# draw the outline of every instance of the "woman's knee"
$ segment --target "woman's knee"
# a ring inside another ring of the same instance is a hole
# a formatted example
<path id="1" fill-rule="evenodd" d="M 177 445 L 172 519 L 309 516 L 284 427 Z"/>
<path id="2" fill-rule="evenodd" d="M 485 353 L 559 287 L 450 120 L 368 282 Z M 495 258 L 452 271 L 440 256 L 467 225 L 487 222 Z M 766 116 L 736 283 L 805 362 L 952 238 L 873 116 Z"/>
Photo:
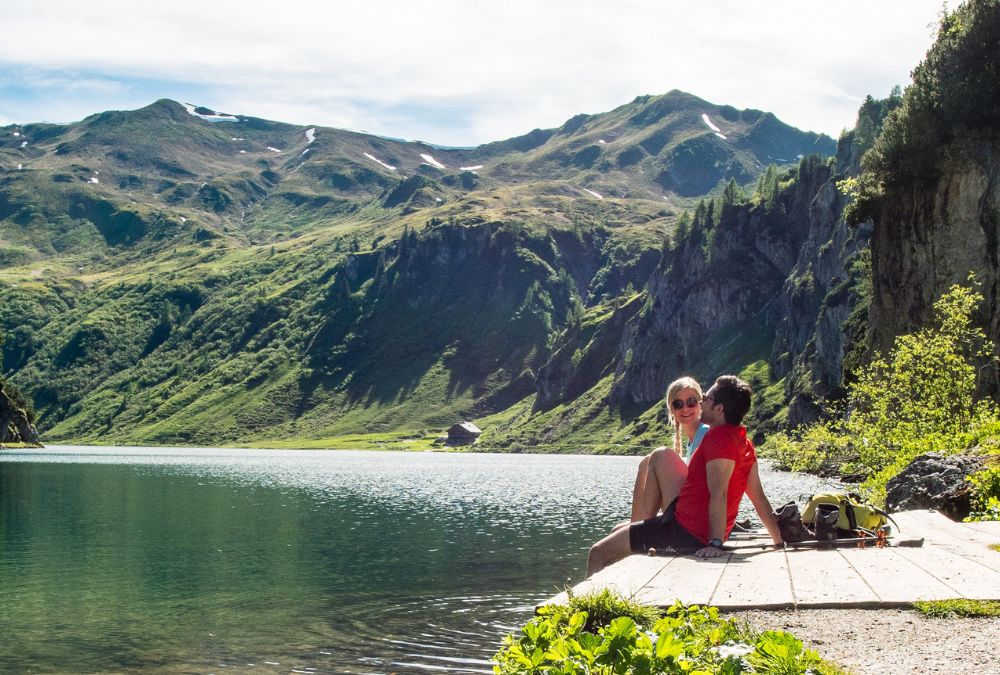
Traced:
<path id="1" fill-rule="evenodd" d="M 673 449 L 662 447 L 656 449 L 648 456 L 650 460 L 650 465 L 657 471 L 668 470 L 674 473 L 679 473 L 686 476 L 687 470 L 687 466 L 682 459 Z"/>

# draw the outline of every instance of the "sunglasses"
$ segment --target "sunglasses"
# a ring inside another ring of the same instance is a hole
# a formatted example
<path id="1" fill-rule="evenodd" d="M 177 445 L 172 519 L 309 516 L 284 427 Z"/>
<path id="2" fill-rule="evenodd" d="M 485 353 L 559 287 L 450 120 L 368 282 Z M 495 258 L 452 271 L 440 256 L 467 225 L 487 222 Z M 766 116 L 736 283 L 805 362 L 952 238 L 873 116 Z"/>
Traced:
<path id="1" fill-rule="evenodd" d="M 674 410 L 682 410 L 685 406 L 688 408 L 694 408 L 701 404 L 701 400 L 697 397 L 692 396 L 685 399 L 677 399 L 672 401 L 671 405 Z"/>

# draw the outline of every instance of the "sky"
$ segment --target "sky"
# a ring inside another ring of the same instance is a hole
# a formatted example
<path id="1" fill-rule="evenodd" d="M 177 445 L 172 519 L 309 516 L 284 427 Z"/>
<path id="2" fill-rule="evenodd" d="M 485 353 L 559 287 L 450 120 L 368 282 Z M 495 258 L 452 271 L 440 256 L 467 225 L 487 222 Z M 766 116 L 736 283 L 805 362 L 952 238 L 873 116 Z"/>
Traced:
<path id="1" fill-rule="evenodd" d="M 32 0 L 0 6 L 0 124 L 75 121 L 104 110 L 130 110 L 166 97 L 216 110 L 297 124 L 329 126 L 444 145 L 471 146 L 558 126 L 575 114 L 607 112 L 640 96 L 680 89 L 717 104 L 770 111 L 792 126 L 833 136 L 852 126 L 864 96 L 886 97 L 894 85 L 909 85 L 911 72 L 932 44 L 942 0 L 843 0 L 839 2 L 712 0 L 303 0 L 221 2 L 217 0 Z"/>

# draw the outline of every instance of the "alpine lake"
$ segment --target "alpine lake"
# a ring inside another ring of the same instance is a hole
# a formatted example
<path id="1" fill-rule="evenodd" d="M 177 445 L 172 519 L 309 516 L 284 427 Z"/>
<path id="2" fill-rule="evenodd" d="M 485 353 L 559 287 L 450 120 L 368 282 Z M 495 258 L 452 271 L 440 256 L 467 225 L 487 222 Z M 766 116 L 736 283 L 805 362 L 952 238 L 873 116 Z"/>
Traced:
<path id="1" fill-rule="evenodd" d="M 491 659 L 505 634 L 516 632 L 532 615 L 536 604 L 583 578 L 588 547 L 627 515 L 638 457 L 362 451 L 316 451 L 62 446 L 30 451 L 0 450 L 0 672 L 256 672 L 361 673 L 492 672 Z M 815 477 L 774 471 L 762 463 L 762 480 L 774 506 L 835 485 Z M 753 514 L 746 498 L 741 516 Z"/>

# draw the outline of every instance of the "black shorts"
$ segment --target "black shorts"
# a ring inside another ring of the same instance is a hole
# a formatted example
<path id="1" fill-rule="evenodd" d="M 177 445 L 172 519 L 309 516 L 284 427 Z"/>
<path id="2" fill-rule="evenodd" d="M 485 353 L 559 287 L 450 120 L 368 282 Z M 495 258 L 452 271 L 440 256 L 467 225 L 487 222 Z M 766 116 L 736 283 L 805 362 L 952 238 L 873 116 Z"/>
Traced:
<path id="1" fill-rule="evenodd" d="M 640 522 L 633 523 L 630 527 L 630 545 L 632 553 L 643 553 L 651 549 L 666 552 L 670 550 L 681 552 L 690 552 L 706 545 L 691 534 L 678 523 L 674 516 L 675 502 L 669 505 L 663 514 Z"/>

